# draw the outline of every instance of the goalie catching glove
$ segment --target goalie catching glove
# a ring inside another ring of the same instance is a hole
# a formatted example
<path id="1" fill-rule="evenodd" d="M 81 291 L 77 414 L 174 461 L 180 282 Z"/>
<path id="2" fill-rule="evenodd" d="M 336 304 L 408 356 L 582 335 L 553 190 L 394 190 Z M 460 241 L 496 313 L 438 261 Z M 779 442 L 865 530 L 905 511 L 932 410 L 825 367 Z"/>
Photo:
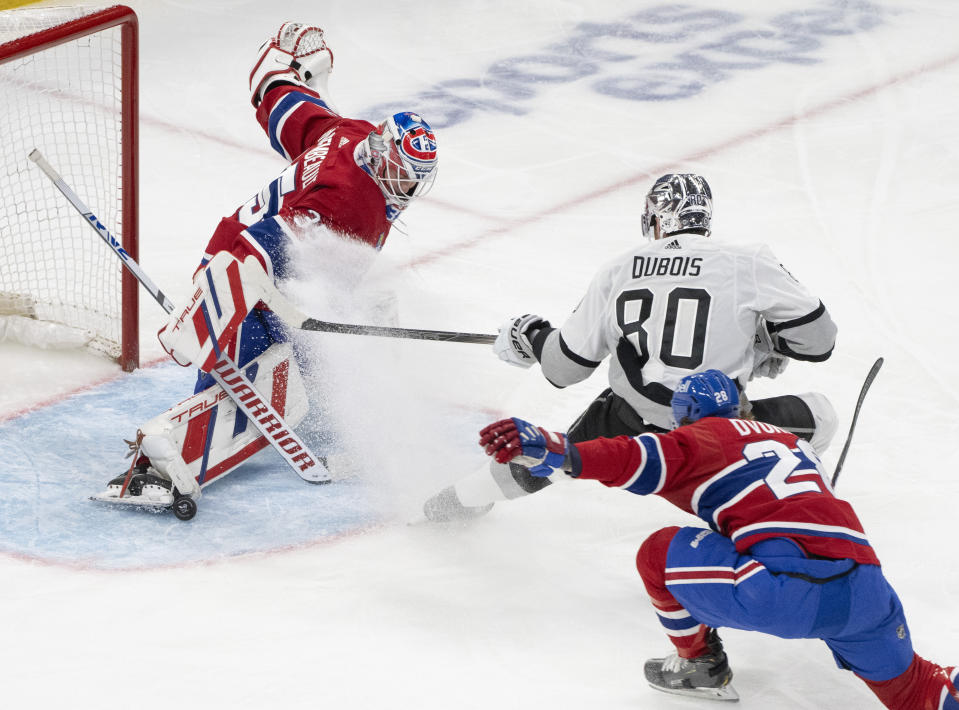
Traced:
<path id="1" fill-rule="evenodd" d="M 537 362 L 531 342 L 530 337 L 533 331 L 549 327 L 549 322 L 537 315 L 525 314 L 508 320 L 500 329 L 493 346 L 494 351 L 500 359 L 512 365 L 524 368 L 528 368 Z"/>
<path id="2" fill-rule="evenodd" d="M 519 418 L 511 418 L 498 421 L 481 430 L 479 444 L 484 447 L 486 453 L 491 456 L 499 463 L 515 462 L 528 467 L 531 474 L 538 477 L 548 477 L 559 471 L 570 473 L 573 469 L 572 460 L 574 448 L 570 445 L 566 436 L 561 433 L 548 431 Z"/>
<path id="3" fill-rule="evenodd" d="M 259 54 L 250 74 L 251 103 L 257 108 L 265 93 L 275 84 L 294 84 L 306 86 L 316 91 L 322 96 L 326 96 L 328 77 L 333 67 L 333 54 L 325 42 L 323 30 L 318 27 L 305 25 L 300 23 L 287 22 L 282 25 L 277 33 L 261 46 Z"/>
<path id="4" fill-rule="evenodd" d="M 179 365 L 186 367 L 192 364 L 207 372 L 211 371 L 225 349 L 236 336 L 239 326 L 257 303 L 266 300 L 271 284 L 265 271 L 255 257 L 249 256 L 242 262 L 228 252 L 219 252 L 194 276 L 195 289 L 190 304 L 184 309 L 171 311 L 168 322 L 157 333 L 162 346 Z"/>

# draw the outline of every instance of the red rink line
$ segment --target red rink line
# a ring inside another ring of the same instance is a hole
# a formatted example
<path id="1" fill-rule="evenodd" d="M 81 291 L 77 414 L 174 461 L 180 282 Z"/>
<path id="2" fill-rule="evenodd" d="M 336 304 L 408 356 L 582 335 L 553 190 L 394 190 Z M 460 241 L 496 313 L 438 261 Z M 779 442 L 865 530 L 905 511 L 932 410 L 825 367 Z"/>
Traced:
<path id="1" fill-rule="evenodd" d="M 406 262 L 410 266 L 422 266 L 459 254 L 491 239 L 505 235 L 515 229 L 532 224 L 592 201 L 605 197 L 619 190 L 629 188 L 669 172 L 678 165 L 700 161 L 736 147 L 866 98 L 894 85 L 908 81 L 920 75 L 942 69 L 959 61 L 959 51 L 939 60 L 902 72 L 876 84 L 825 102 L 787 118 L 745 132 L 717 144 L 671 162 L 662 164 L 615 183 L 610 184 L 523 217 L 511 219 L 500 225 L 485 230 L 473 236 L 432 251 Z M 117 374 L 13 412 L 0 415 L 0 424 L 61 401 L 76 394 L 100 386 L 123 375 Z M 193 135 L 239 150 L 250 151 L 250 147 L 215 134 L 201 131 L 188 131 Z M 143 117 L 142 122 L 157 127 L 183 133 L 183 126 Z M 430 200 L 431 204 L 463 213 L 470 210 L 436 200 Z M 151 367 L 167 360 L 159 359 L 144 366 Z"/>
<path id="2" fill-rule="evenodd" d="M 281 159 L 278 153 L 271 148 L 260 147 L 252 148 L 248 145 L 223 136 L 197 129 L 188 131 L 189 135 L 212 142 L 247 153 L 253 152 L 276 159 L 286 165 L 285 160 Z M 477 210 L 430 197 L 429 203 L 435 206 L 484 219 L 502 221 L 506 219 L 487 214 Z M 141 124 L 147 125 L 174 133 L 185 133 L 183 127 L 153 118 L 141 116 Z"/>
<path id="3" fill-rule="evenodd" d="M 204 559 L 139 566 L 135 565 L 111 567 L 99 565 L 94 561 L 82 559 L 50 559 L 14 551 L 0 551 L 0 555 L 20 561 L 51 568 L 63 568 L 77 571 L 109 574 L 220 566 L 236 562 L 271 557 L 277 554 L 301 551 L 333 544 L 377 531 L 398 522 L 394 520 L 385 520 L 328 536 L 307 541 L 287 544 L 261 550 Z"/>
<path id="4" fill-rule="evenodd" d="M 119 372 L 98 379 L 76 388 L 40 401 L 23 408 L 10 412 L 0 413 L 0 424 L 17 418 L 58 403 L 70 397 L 93 389 L 122 377 L 125 373 Z M 168 362 L 169 358 L 164 356 L 147 362 L 140 365 L 140 369 L 150 368 Z"/>
<path id="5" fill-rule="evenodd" d="M 959 61 L 959 52 L 944 58 L 901 73 L 871 86 L 822 103 L 785 119 L 740 134 L 715 145 L 673 161 L 649 169 L 619 182 L 610 184 L 548 208 L 488 229 L 474 236 L 433 251 L 406 262 L 410 266 L 421 266 L 455 255 L 494 238 L 502 236 L 514 229 L 532 224 L 624 189 L 647 182 L 676 169 L 676 166 L 700 161 L 736 147 L 866 98 L 892 86 L 905 82 L 923 74 L 941 69 Z"/>

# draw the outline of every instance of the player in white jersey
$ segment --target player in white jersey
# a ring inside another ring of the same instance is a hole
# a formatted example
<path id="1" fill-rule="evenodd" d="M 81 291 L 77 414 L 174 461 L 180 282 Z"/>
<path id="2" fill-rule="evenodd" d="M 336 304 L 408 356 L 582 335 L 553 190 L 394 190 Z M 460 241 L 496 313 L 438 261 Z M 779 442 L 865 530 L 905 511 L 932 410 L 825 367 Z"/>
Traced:
<path id="1" fill-rule="evenodd" d="M 569 429 L 571 442 L 672 429 L 670 395 L 683 377 L 707 369 L 720 369 L 734 378 L 742 391 L 753 376 L 776 377 L 791 359 L 819 362 L 832 355 L 837 329 L 823 303 L 796 280 L 765 245 L 732 245 L 711 239 L 712 194 L 704 177 L 691 174 L 667 174 L 658 179 L 647 194 L 641 229 L 649 241 L 637 244 L 605 265 L 594 277 L 579 305 L 558 330 L 538 315 L 525 315 L 510 319 L 501 329 L 494 349 L 503 361 L 525 368 L 538 362 L 546 379 L 559 388 L 585 380 L 609 356 L 609 388 L 602 392 Z M 486 512 L 495 501 L 525 496 L 548 485 L 548 479 L 532 477 L 520 464 L 495 464 L 443 490 L 425 503 L 426 518 L 437 521 L 466 518 Z M 823 452 L 836 431 L 837 419 L 830 402 L 820 393 L 806 393 L 752 401 L 752 415 L 806 439 Z"/>

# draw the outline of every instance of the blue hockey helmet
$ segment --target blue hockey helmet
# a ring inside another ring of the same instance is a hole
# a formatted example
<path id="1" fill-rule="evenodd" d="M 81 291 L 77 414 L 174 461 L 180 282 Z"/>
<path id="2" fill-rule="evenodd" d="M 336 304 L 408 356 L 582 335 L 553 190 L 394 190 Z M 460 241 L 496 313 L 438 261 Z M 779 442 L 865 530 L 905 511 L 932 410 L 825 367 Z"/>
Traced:
<path id="1" fill-rule="evenodd" d="M 691 423 L 705 417 L 714 417 L 737 418 L 740 413 L 740 400 L 738 387 L 735 382 L 720 370 L 712 369 L 684 377 L 672 396 L 671 405 L 675 424 Z"/>
<path id="2" fill-rule="evenodd" d="M 415 197 L 425 194 L 431 187 L 435 179 L 437 170 L 437 147 L 435 135 L 428 123 L 417 114 L 410 112 L 401 112 L 393 115 L 381 122 L 370 136 L 371 162 L 370 171 L 388 200 L 402 209 Z"/>

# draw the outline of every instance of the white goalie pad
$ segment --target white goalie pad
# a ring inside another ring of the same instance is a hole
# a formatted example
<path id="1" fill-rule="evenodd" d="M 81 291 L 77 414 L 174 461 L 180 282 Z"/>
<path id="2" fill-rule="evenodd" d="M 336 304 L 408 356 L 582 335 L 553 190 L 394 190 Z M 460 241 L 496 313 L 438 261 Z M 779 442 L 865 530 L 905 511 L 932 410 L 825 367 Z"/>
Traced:
<path id="1" fill-rule="evenodd" d="M 144 437 L 162 436 L 171 442 L 194 478 L 201 487 L 227 474 L 269 444 L 267 440 L 220 386 L 215 385 L 174 406 L 141 427 Z M 289 343 L 276 344 L 243 368 L 261 396 L 269 401 L 290 427 L 295 426 L 303 420 L 308 410 L 307 395 Z M 175 479 L 172 471 L 160 471 Z"/>
<path id="2" fill-rule="evenodd" d="M 229 252 L 219 252 L 194 277 L 195 290 L 189 304 L 184 308 L 171 312 L 167 324 L 160 329 L 158 336 L 162 346 L 179 365 L 186 366 L 193 364 L 209 373 L 227 346 L 235 337 L 241 323 L 257 303 L 265 299 L 272 286 L 266 273 L 258 261 L 252 256 L 240 261 Z"/>

